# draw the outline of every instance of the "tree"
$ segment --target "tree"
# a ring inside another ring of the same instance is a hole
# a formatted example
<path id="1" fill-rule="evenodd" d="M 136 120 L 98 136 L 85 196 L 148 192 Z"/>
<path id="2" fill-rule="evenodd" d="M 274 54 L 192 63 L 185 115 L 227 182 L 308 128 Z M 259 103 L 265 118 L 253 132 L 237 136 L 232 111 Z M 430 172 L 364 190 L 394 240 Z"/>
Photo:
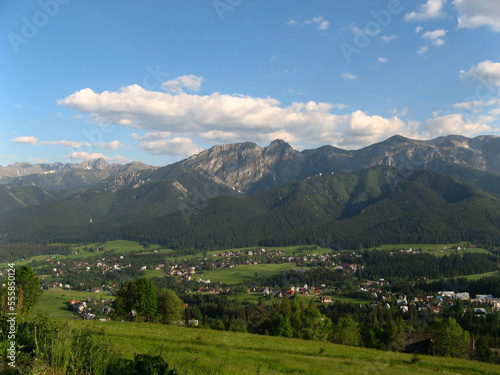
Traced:
<path id="1" fill-rule="evenodd" d="M 160 321 L 164 324 L 171 324 L 172 322 L 181 320 L 183 316 L 183 301 L 178 297 L 176 293 L 171 290 L 162 287 L 158 295 L 158 313 Z M 198 309 L 198 315 L 202 316 L 198 307 Z"/>
<path id="2" fill-rule="evenodd" d="M 158 305 L 156 288 L 149 279 L 144 278 L 140 278 L 134 281 L 126 281 L 118 293 L 114 303 L 114 306 L 118 314 L 131 321 L 136 320 L 152 322 L 155 318 L 157 313 L 157 303 Z"/>
<path id="3" fill-rule="evenodd" d="M 29 266 L 21 266 L 16 269 L 15 282 L 16 292 L 17 312 L 23 314 L 29 314 L 32 310 L 39 300 L 42 293 L 39 280 L 34 271 Z"/>
<path id="4" fill-rule="evenodd" d="M 436 319 L 433 331 L 435 335 L 435 345 L 436 353 L 440 355 L 446 356 L 459 357 L 463 358 L 467 356 L 469 344 L 470 344 L 470 336 L 469 332 L 463 330 L 456 320 L 450 317 L 446 319 Z"/>
<path id="5" fill-rule="evenodd" d="M 333 335 L 333 342 L 344 345 L 359 346 L 361 345 L 361 337 L 358 325 L 351 315 L 346 316 L 348 317 L 340 317 L 337 324 L 334 328 Z"/>
<path id="6" fill-rule="evenodd" d="M 492 362 L 493 355 L 488 343 L 488 340 L 483 336 L 482 336 L 477 339 L 475 347 L 474 359 L 485 362 Z"/>

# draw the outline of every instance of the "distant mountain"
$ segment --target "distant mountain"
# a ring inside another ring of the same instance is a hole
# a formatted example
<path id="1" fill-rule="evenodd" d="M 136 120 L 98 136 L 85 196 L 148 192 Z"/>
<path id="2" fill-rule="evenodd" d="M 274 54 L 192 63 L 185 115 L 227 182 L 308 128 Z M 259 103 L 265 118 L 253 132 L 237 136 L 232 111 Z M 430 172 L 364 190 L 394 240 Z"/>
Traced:
<path id="1" fill-rule="evenodd" d="M 87 189 L 106 180 L 125 174 L 142 170 L 151 170 L 156 168 L 143 163 L 135 162 L 122 165 L 117 163 L 111 164 L 102 158 L 94 160 L 86 161 L 78 164 L 64 163 L 42 164 L 15 163 L 6 167 L 0 166 L 0 183 L 15 186 L 35 186 L 45 190 L 60 190 Z"/>
<path id="2" fill-rule="evenodd" d="M 404 171 L 389 167 L 373 167 L 349 173 L 317 176 L 304 180 L 291 182 L 263 193 L 243 198 L 225 195 L 218 196 L 196 209 L 189 211 L 180 211 L 124 226 L 106 229 L 89 224 L 85 226 L 50 228 L 34 233 L 32 239 L 63 241 L 73 240 L 94 242 L 119 238 L 157 243 L 179 249 L 206 249 L 254 246 L 272 246 L 300 244 L 319 244 L 344 248 L 370 247 L 386 243 L 431 243 L 454 242 L 464 240 L 494 243 L 500 239 L 500 199 L 468 184 L 432 171 Z"/>
<path id="3" fill-rule="evenodd" d="M 375 166 L 390 166 L 402 169 L 431 169 L 476 184 L 481 188 L 500 195 L 500 137 L 492 136 L 482 136 L 472 139 L 460 136 L 441 137 L 428 141 L 418 141 L 398 136 L 394 136 L 383 142 L 358 150 L 349 151 L 330 146 L 299 152 L 282 140 L 275 140 L 265 148 L 249 142 L 215 146 L 187 159 L 156 170 L 146 176 L 142 175 L 125 176 L 108 183 L 103 189 L 107 191 L 115 191 L 122 187 L 129 187 L 149 181 L 175 177 L 187 171 L 196 172 L 215 182 L 247 195 L 258 193 L 291 181 L 304 179 L 322 173 L 344 173 Z"/>
<path id="4" fill-rule="evenodd" d="M 458 179 L 500 196 L 500 137 L 483 136 L 472 139 L 459 136 L 443 137 L 428 141 L 415 141 L 397 135 L 385 141 L 359 150 L 349 151 L 330 146 L 299 152 L 282 140 L 275 140 L 265 148 L 250 142 L 215 146 L 189 158 L 161 168 L 155 168 L 141 163 L 111 164 L 102 159 L 73 165 L 52 164 L 54 172 L 46 166 L 32 167 L 42 169 L 46 172 L 16 177 L 1 178 L 0 193 L 0 235 L 14 238 L 54 228 L 53 233 L 59 233 L 59 229 L 73 227 L 77 233 L 84 227 L 93 232 L 95 228 L 109 229 L 151 218 L 155 218 L 179 211 L 182 216 L 198 211 L 214 199 L 218 202 L 224 196 L 256 196 L 281 186 L 289 188 L 291 182 L 304 180 L 323 175 L 346 176 L 346 185 L 355 173 L 379 166 L 389 166 L 396 169 L 392 170 L 394 187 L 416 171 L 432 170 Z M 342 209 L 343 215 L 359 206 L 357 198 L 349 198 L 354 204 Z M 318 198 L 311 195 L 303 197 L 304 203 Z M 243 212 L 248 213 L 257 208 L 243 207 Z"/>

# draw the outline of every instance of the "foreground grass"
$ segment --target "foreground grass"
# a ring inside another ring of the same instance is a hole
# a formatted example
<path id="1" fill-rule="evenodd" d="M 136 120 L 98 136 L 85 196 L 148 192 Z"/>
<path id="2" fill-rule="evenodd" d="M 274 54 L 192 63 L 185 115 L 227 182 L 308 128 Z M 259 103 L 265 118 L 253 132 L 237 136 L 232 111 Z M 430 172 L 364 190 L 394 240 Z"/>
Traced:
<path id="1" fill-rule="evenodd" d="M 134 353 L 161 354 L 170 365 L 174 365 L 184 374 L 328 374 L 336 373 L 349 374 L 399 374 L 403 373 L 416 374 L 499 374 L 500 366 L 459 359 L 421 356 L 418 364 L 411 365 L 412 355 L 358 348 L 318 342 L 248 334 L 213 331 L 209 330 L 140 323 L 73 321 L 73 325 L 90 327 L 111 342 L 120 351 L 125 359 L 132 359 Z"/>

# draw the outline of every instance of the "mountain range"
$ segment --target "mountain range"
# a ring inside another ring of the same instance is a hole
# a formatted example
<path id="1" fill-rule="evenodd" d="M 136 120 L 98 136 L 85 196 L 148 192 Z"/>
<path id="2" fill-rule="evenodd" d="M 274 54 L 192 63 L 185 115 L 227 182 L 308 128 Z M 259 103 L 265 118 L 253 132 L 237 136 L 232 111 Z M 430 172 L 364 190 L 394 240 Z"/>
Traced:
<path id="1" fill-rule="evenodd" d="M 246 242 L 273 241 L 287 244 L 291 240 L 313 242 L 315 238 L 334 237 L 345 245 L 356 246 L 353 239 L 366 237 L 370 243 L 394 230 L 399 233 L 393 240 L 418 239 L 416 233 L 400 236 L 415 217 L 434 216 L 438 212 L 449 221 L 460 221 L 459 227 L 441 224 L 420 234 L 427 239 L 456 237 L 457 228 L 473 237 L 496 239 L 500 226 L 497 215 L 491 208 L 499 208 L 500 182 L 500 136 L 481 136 L 472 139 L 460 136 L 451 136 L 422 141 L 395 136 L 383 142 L 358 150 L 344 150 L 330 146 L 298 151 L 282 140 L 275 140 L 266 148 L 250 142 L 215 146 L 189 158 L 161 168 L 152 167 L 141 163 L 111 164 L 102 159 L 74 165 L 57 163 L 40 165 L 16 164 L 0 169 L 0 231 L 5 241 L 37 240 L 49 241 L 55 237 L 67 241 L 75 237 L 132 235 L 179 247 L 216 243 L 215 238 L 228 238 L 228 233 L 239 233 L 230 242 L 245 246 Z M 466 210 L 477 222 L 468 223 L 449 217 L 448 213 Z M 214 210 L 224 217 L 231 213 L 229 222 L 221 226 L 213 217 Z M 168 236 L 155 234 L 143 228 L 156 228 L 156 232 L 166 233 L 163 228 L 176 228 Z M 257 231 L 248 221 L 249 217 L 265 226 Z M 226 225 L 252 229 L 245 234 Z M 211 240 L 198 234 L 204 231 Z M 327 189 L 309 185 L 314 182 Z M 395 220 L 387 220 L 390 211 Z M 242 219 L 235 211 L 245 213 Z M 358 232 L 347 229 L 357 227 Z"/>

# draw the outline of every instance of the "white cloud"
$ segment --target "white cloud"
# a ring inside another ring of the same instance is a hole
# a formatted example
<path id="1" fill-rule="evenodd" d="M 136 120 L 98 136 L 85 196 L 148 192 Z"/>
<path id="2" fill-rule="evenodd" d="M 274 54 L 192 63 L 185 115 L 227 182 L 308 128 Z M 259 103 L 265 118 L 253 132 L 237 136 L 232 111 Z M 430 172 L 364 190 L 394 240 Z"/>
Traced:
<path id="1" fill-rule="evenodd" d="M 292 25 L 290 26 L 295 25 L 297 24 L 297 21 L 293 19 L 291 19 L 285 23 L 288 25 Z"/>
<path id="2" fill-rule="evenodd" d="M 429 47 L 426 45 L 424 46 L 423 46 L 418 49 L 417 49 L 416 53 L 419 54 L 423 54 L 428 52 Z"/>
<path id="3" fill-rule="evenodd" d="M 139 143 L 140 147 L 151 154 L 164 155 L 187 156 L 200 151 L 193 139 L 210 143 L 229 143 L 247 141 L 265 144 L 279 137 L 290 143 L 306 147 L 321 144 L 330 144 L 346 148 L 357 148 L 381 141 L 395 134 L 417 139 L 427 138 L 431 134 L 435 136 L 453 133 L 469 135 L 491 131 L 487 117 L 466 120 L 459 114 L 437 117 L 422 124 L 402 120 L 400 116 L 407 116 L 408 108 L 395 110 L 390 118 L 369 114 L 359 110 L 346 114 L 336 114 L 331 112 L 349 107 L 343 103 L 307 102 L 295 102 L 283 107 L 277 99 L 215 93 L 208 95 L 187 94 L 183 92 L 176 94 L 146 90 L 137 85 L 131 85 L 114 92 L 107 91 L 96 93 L 90 89 L 83 89 L 59 101 L 60 105 L 72 108 L 87 114 L 90 119 L 98 124 L 115 124 L 145 131 L 142 135 L 132 133 L 131 138 Z M 73 158 L 92 159 L 101 155 L 75 152 Z M 117 141 L 104 144 L 116 149 L 121 145 Z"/>
<path id="4" fill-rule="evenodd" d="M 23 136 L 13 139 L 12 141 L 16 143 L 27 144 L 36 144 L 37 142 L 37 138 L 30 136 Z"/>
<path id="5" fill-rule="evenodd" d="M 271 63 L 272 63 L 278 59 L 280 55 L 275 55 L 271 57 L 269 61 Z"/>
<path id="6" fill-rule="evenodd" d="M 330 22 L 325 19 L 323 18 L 325 17 L 314 17 L 310 20 L 308 20 L 304 21 L 303 25 L 307 25 L 314 24 L 318 25 L 317 30 L 328 30 L 330 25 Z"/>
<path id="7" fill-rule="evenodd" d="M 379 63 L 387 63 L 389 60 L 388 59 L 383 57 L 379 57 L 378 60 Z"/>
<path id="8" fill-rule="evenodd" d="M 423 28 L 421 26 L 417 26 L 415 30 L 415 33 L 419 34 L 419 33 L 423 31 Z"/>
<path id="9" fill-rule="evenodd" d="M 486 60 L 470 68 L 468 72 L 460 71 L 460 77 L 463 82 L 469 79 L 473 78 L 485 83 L 500 87 L 500 63 L 496 63 L 488 60 Z"/>
<path id="10" fill-rule="evenodd" d="M 468 28 L 472 29 L 484 26 L 488 27 L 495 32 L 500 32 L 500 8 L 498 0 L 454 0 L 453 4 L 454 4 L 459 14 L 458 21 L 458 28 Z"/>
<path id="11" fill-rule="evenodd" d="M 73 152 L 70 157 L 71 159 L 88 160 L 92 160 L 102 158 L 106 160 L 110 158 L 100 153 L 77 152 Z"/>
<path id="12" fill-rule="evenodd" d="M 393 41 L 397 38 L 397 35 L 393 35 L 389 36 L 384 35 L 380 37 L 383 42 L 388 43 L 392 42 Z"/>
<path id="13" fill-rule="evenodd" d="M 490 106 L 496 103 L 498 99 L 494 98 L 490 98 L 489 100 L 473 100 L 465 102 L 455 103 L 453 105 L 454 109 L 455 108 L 466 110 L 469 110 L 475 108 L 481 108 L 486 106 Z"/>
<path id="14" fill-rule="evenodd" d="M 117 149 L 119 146 L 120 142 L 117 140 L 107 143 L 103 142 L 97 144 L 97 147 L 105 149 L 109 149 L 109 150 L 113 149 Z"/>
<path id="15" fill-rule="evenodd" d="M 70 156 L 71 159 L 82 160 L 93 160 L 101 158 L 110 161 L 123 162 L 127 162 L 131 160 L 123 156 L 118 155 L 113 157 L 109 157 L 100 153 L 90 153 L 81 151 L 79 152 L 73 152 Z"/>
<path id="16" fill-rule="evenodd" d="M 422 138 L 418 133 L 418 123 L 406 123 L 397 117 L 389 118 L 385 118 L 377 115 L 371 116 L 363 112 L 358 110 L 346 117 L 346 124 L 342 133 L 342 140 L 341 145 L 353 148 L 358 148 L 367 145 L 379 142 L 386 139 L 395 134 L 400 134 L 415 139 Z"/>
<path id="17" fill-rule="evenodd" d="M 431 19 L 442 18 L 446 15 L 442 10 L 446 0 L 428 0 L 425 4 L 421 4 L 417 12 L 412 12 L 408 13 L 404 16 L 404 20 L 408 22 L 413 21 L 419 21 Z"/>
<path id="18" fill-rule="evenodd" d="M 140 143 L 140 147 L 151 154 L 158 155 L 186 156 L 189 156 L 198 153 L 202 150 L 195 145 L 190 138 L 184 137 L 175 137 L 171 139 L 163 139 L 157 138 L 153 140 L 145 140 Z"/>
<path id="19" fill-rule="evenodd" d="M 91 146 L 91 142 L 80 142 L 74 141 L 63 140 L 59 141 L 43 141 L 39 142 L 39 145 L 59 145 L 64 147 L 77 148 L 83 147 L 86 146 L 86 147 Z"/>
<path id="20" fill-rule="evenodd" d="M 162 84 L 162 87 L 167 90 L 176 93 L 180 93 L 184 91 L 183 88 L 192 91 L 199 91 L 201 84 L 204 79 L 200 75 L 200 77 L 193 75 L 185 75 L 176 78 L 172 80 L 167 81 Z"/>
<path id="21" fill-rule="evenodd" d="M 332 108 L 343 109 L 347 108 L 350 106 L 342 103 L 334 103 L 336 104 L 332 104 Z"/>
<path id="22" fill-rule="evenodd" d="M 64 140 L 59 141 L 42 141 L 37 144 L 42 145 L 59 145 L 65 147 L 73 148 L 90 147 L 94 146 L 99 148 L 108 149 L 117 149 L 120 142 L 116 140 L 108 143 L 102 142 L 95 144 L 88 142 L 83 142 Z"/>
<path id="23" fill-rule="evenodd" d="M 423 126 L 423 130 L 428 132 L 433 137 L 443 136 L 451 134 L 458 134 L 466 136 L 472 136 L 481 133 L 489 133 L 494 130 L 484 122 L 480 121 L 474 122 L 464 119 L 461 114 L 450 114 L 444 116 L 428 119 Z"/>
<path id="24" fill-rule="evenodd" d="M 344 73 L 341 75 L 342 79 L 350 81 L 353 81 L 357 79 L 357 76 L 350 73 Z"/>
<path id="25" fill-rule="evenodd" d="M 432 31 L 428 31 L 423 34 L 422 34 L 421 38 L 431 43 L 436 46 L 441 46 L 446 42 L 441 38 L 445 37 L 448 31 L 444 29 L 439 29 Z"/>

